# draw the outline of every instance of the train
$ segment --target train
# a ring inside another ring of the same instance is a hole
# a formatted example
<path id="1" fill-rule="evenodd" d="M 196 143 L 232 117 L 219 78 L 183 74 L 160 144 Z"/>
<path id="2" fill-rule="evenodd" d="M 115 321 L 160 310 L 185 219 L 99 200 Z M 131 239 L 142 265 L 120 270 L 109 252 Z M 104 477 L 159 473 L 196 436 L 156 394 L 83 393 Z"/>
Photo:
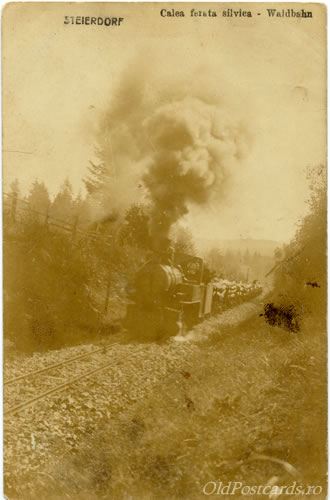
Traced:
<path id="1" fill-rule="evenodd" d="M 199 322 L 241 302 L 257 296 L 261 291 L 261 286 L 258 282 L 248 283 L 239 283 L 213 277 L 204 258 L 184 253 L 168 252 L 156 254 L 137 271 L 133 286 L 129 292 L 126 315 L 124 323 L 125 327 L 140 339 L 159 340 L 175 335 L 183 335 Z"/>

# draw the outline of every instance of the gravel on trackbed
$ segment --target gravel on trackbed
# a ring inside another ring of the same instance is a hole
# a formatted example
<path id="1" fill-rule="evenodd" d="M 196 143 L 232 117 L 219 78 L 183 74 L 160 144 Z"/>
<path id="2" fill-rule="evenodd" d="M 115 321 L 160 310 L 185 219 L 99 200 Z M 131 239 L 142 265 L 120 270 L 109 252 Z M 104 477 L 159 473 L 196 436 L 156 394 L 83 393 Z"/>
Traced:
<path id="1" fill-rule="evenodd" d="M 23 478 L 25 474 L 38 471 L 46 458 L 55 455 L 60 457 L 74 450 L 80 438 L 98 428 L 105 418 L 110 420 L 133 404 L 147 395 L 158 382 L 176 371 L 189 369 L 189 357 L 199 348 L 192 343 L 178 343 L 171 341 L 165 344 L 130 344 L 114 346 L 107 356 L 107 362 L 113 358 L 113 363 L 106 369 L 78 382 L 61 392 L 48 396 L 34 405 L 18 413 L 5 416 L 4 425 L 4 474 L 8 486 L 19 477 Z M 54 351 L 38 356 L 34 354 L 32 366 L 35 370 L 54 363 Z M 60 350 L 56 352 L 57 360 L 70 358 L 86 351 L 86 346 Z M 31 370 L 31 359 L 19 362 L 20 368 L 14 376 Z M 6 391 L 6 400 L 11 402 L 10 385 Z M 41 392 L 36 378 L 34 395 Z M 30 398 L 31 383 L 25 390 Z M 26 398 L 23 388 L 22 400 Z M 11 376 L 15 370 L 10 368 Z M 86 371 L 92 367 L 88 364 Z M 40 358 L 40 363 L 35 362 Z"/>
<path id="2" fill-rule="evenodd" d="M 149 394 L 156 385 L 170 375 L 191 370 L 190 362 L 201 347 L 200 341 L 207 337 L 207 333 L 215 329 L 221 334 L 221 327 L 240 322 L 257 313 L 260 308 L 260 301 L 242 304 L 218 316 L 203 322 L 184 338 L 173 338 L 162 344 L 152 343 L 130 343 L 113 345 L 110 350 L 87 359 L 85 369 L 79 369 L 79 374 L 110 362 L 110 366 L 100 372 L 78 381 L 61 392 L 47 396 L 30 407 L 15 414 L 5 415 L 4 424 L 4 475 L 8 490 L 17 481 L 17 477 L 23 478 L 27 475 L 42 473 L 42 466 L 51 456 L 59 460 L 67 454 L 74 452 L 81 438 L 92 432 L 112 419 Z M 35 353 L 31 356 L 11 357 L 5 364 L 5 380 L 45 367 L 94 350 L 100 346 L 90 345 L 70 347 L 44 353 Z M 35 377 L 23 383 L 18 395 L 16 385 L 5 387 L 5 404 L 12 407 L 19 402 L 41 393 L 45 390 L 40 377 Z M 53 372 L 54 386 L 75 375 L 70 367 L 59 368 L 59 376 L 57 382 Z"/>

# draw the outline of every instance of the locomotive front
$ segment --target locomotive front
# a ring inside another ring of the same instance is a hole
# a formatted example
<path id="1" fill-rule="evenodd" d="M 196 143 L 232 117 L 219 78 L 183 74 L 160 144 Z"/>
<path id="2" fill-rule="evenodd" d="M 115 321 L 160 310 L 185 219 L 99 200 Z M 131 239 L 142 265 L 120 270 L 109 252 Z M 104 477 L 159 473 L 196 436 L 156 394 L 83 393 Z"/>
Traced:
<path id="1" fill-rule="evenodd" d="M 127 306 L 127 312 L 125 321 L 125 325 L 129 331 L 141 340 L 145 339 L 150 340 L 157 340 L 163 338 L 180 331 L 181 325 L 181 312 L 176 306 L 176 292 L 179 286 L 183 281 L 183 277 L 182 273 L 178 267 L 174 266 L 172 262 L 165 253 L 164 255 L 156 255 L 148 262 L 136 273 L 134 287 L 130 295 L 130 301 Z"/>
<path id="2" fill-rule="evenodd" d="M 171 335 L 181 334 L 211 311 L 213 286 L 207 282 L 207 271 L 204 267 L 204 259 L 186 254 L 176 254 L 167 252 L 162 254 L 157 254 L 138 271 L 135 278 L 134 289 L 130 295 L 125 324 L 129 331 L 140 339 L 156 340 L 166 338 Z"/>

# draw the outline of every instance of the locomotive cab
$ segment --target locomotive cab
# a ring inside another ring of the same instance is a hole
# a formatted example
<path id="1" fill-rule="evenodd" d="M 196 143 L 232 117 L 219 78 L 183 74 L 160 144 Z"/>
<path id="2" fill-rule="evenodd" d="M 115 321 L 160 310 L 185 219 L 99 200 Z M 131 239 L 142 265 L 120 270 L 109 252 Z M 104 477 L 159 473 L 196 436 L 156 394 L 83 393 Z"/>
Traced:
<path id="1" fill-rule="evenodd" d="M 210 282 L 210 273 L 202 258 L 185 254 L 178 254 L 176 257 L 176 262 L 180 262 L 184 275 L 184 279 L 178 288 L 177 296 L 180 298 L 180 303 L 185 315 L 185 320 L 188 326 L 191 327 L 201 319 L 210 314 L 212 305 L 213 286 Z"/>

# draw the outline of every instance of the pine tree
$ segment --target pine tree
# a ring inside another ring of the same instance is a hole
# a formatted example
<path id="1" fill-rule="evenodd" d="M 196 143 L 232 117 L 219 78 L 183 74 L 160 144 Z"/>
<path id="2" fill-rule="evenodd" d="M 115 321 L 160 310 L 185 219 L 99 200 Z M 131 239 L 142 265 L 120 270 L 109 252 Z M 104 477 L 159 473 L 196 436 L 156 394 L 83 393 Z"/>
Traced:
<path id="1" fill-rule="evenodd" d="M 121 229 L 120 234 L 120 241 L 127 244 L 145 249 L 149 248 L 150 244 L 149 235 L 149 218 L 146 214 L 142 205 L 133 204 L 126 212 L 125 221 Z"/>
<path id="2" fill-rule="evenodd" d="M 10 220 L 11 222 L 15 222 L 16 218 L 17 207 L 20 202 L 16 199 L 20 197 L 20 191 L 19 182 L 17 178 L 10 184 L 10 189 L 8 193 L 10 195 L 3 198 L 3 212 L 4 218 L 6 222 Z"/>
<path id="3" fill-rule="evenodd" d="M 66 220 L 72 220 L 74 213 L 73 191 L 72 186 L 68 178 L 67 177 L 61 186 L 59 191 L 55 197 L 51 207 L 51 215 L 59 219 Z"/>
<path id="4" fill-rule="evenodd" d="M 49 194 L 47 188 L 44 183 L 37 180 L 35 180 L 32 185 L 30 192 L 27 198 L 30 208 L 35 211 L 46 214 L 48 211 L 50 204 L 50 199 Z"/>
<path id="5" fill-rule="evenodd" d="M 88 197 L 83 198 L 83 197 L 80 190 L 77 196 L 73 201 L 73 212 L 75 217 L 79 217 L 79 224 L 87 225 L 90 223 L 91 219 L 91 208 Z"/>
<path id="6" fill-rule="evenodd" d="M 90 167 L 88 167 L 89 174 L 83 181 L 88 193 L 92 196 L 99 194 L 102 190 L 106 184 L 110 177 L 109 168 L 104 161 L 100 161 L 100 163 L 94 163 L 90 160 Z"/>
<path id="7" fill-rule="evenodd" d="M 99 141 L 100 146 L 96 148 L 96 152 L 97 162 L 89 161 L 90 165 L 88 168 L 88 175 L 83 181 L 89 195 L 98 197 L 106 192 L 106 187 L 110 185 L 116 174 L 113 158 L 113 151 L 110 136 L 111 135 L 103 134 Z"/>

